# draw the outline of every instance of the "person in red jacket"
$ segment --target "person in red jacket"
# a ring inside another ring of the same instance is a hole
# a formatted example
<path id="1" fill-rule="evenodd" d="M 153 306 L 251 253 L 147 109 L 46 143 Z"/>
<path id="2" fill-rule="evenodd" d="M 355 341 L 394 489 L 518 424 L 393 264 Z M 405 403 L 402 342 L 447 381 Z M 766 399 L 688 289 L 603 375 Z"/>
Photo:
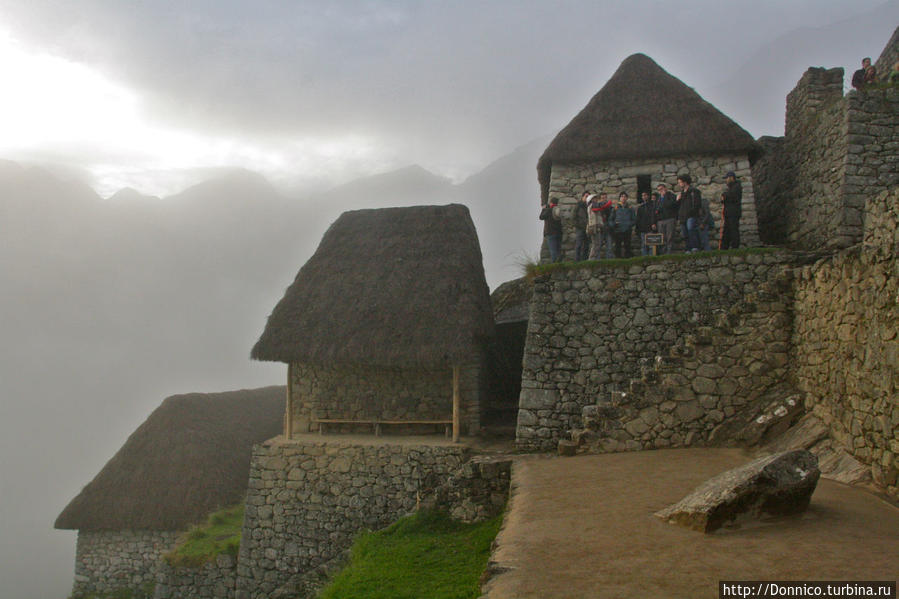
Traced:
<path id="1" fill-rule="evenodd" d="M 607 198 L 607 193 L 602 193 L 597 196 L 593 195 L 588 198 L 588 232 L 592 238 L 591 252 L 589 256 L 591 260 L 596 260 L 602 257 L 601 249 L 605 241 L 607 258 L 611 255 L 611 238 L 607 223 L 612 207 L 612 201 Z"/>

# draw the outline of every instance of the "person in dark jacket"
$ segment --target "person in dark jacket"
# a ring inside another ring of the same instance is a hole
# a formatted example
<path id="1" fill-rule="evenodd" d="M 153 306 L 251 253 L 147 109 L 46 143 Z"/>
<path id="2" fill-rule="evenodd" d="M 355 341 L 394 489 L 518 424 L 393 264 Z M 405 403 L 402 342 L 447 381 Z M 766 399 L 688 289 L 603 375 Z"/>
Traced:
<path id="1" fill-rule="evenodd" d="M 876 71 L 872 65 L 870 57 L 865 57 L 862 61 L 862 68 L 854 72 L 851 81 L 852 86 L 859 91 L 863 90 L 866 86 L 871 84 L 876 83 Z"/>
<path id="2" fill-rule="evenodd" d="M 544 234 L 550 254 L 550 258 L 552 262 L 557 262 L 561 261 L 562 224 L 557 200 L 553 199 L 543 205 L 539 217 L 544 223 Z"/>
<path id="3" fill-rule="evenodd" d="M 659 197 L 657 205 L 657 226 L 658 230 L 663 236 L 663 251 L 667 254 L 671 253 L 675 229 L 676 222 L 678 215 L 679 205 L 675 194 L 669 191 L 666 184 L 660 183 L 657 187 Z"/>
<path id="4" fill-rule="evenodd" d="M 689 174 L 678 175 L 677 181 L 682 191 L 678 194 L 679 209 L 678 218 L 681 224 L 682 231 L 686 244 L 685 251 L 690 252 L 700 251 L 701 243 L 698 229 L 704 220 L 703 207 L 701 194 L 698 189 L 692 186 L 692 180 Z"/>
<path id="5" fill-rule="evenodd" d="M 641 255 L 650 255 L 652 252 L 645 242 L 645 237 L 647 233 L 654 233 L 657 228 L 656 224 L 657 214 L 657 200 L 650 197 L 649 192 L 642 192 L 636 212 L 635 229 L 640 236 L 641 248 Z"/>
<path id="6" fill-rule="evenodd" d="M 633 209 L 628 206 L 628 194 L 625 192 L 621 192 L 615 208 L 610 215 L 608 223 L 612 232 L 614 243 L 615 258 L 622 258 L 622 248 L 623 246 L 624 257 L 632 257 L 631 242 L 631 233 L 636 220 L 636 216 Z"/>
<path id="7" fill-rule="evenodd" d="M 720 241 L 718 249 L 736 249 L 740 247 L 740 236 L 739 223 L 742 213 L 742 187 L 734 172 L 730 171 L 726 175 L 725 179 L 727 187 L 722 194 L 722 217 L 723 223 Z"/>
<path id="8" fill-rule="evenodd" d="M 575 206 L 573 214 L 573 223 L 575 231 L 575 261 L 582 261 L 587 260 L 589 254 L 590 244 L 590 239 L 587 234 L 588 218 L 588 208 L 587 201 L 591 194 L 585 191 L 578 202 Z"/>

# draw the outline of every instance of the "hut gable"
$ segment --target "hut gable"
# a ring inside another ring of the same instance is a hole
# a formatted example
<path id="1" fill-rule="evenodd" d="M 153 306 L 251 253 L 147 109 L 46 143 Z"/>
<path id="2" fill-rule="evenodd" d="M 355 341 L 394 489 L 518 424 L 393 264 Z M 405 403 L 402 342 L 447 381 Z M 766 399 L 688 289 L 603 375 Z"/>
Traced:
<path id="1" fill-rule="evenodd" d="M 212 510 L 239 502 L 245 494 L 252 446 L 277 435 L 282 429 L 284 386 L 212 394 L 187 394 L 168 397 L 128 439 L 124 445 L 96 476 L 66 507 L 55 522 L 56 529 L 103 530 L 181 530 L 201 520 Z"/>
<path id="2" fill-rule="evenodd" d="M 547 199 L 552 163 L 584 163 L 610 159 L 670 157 L 691 154 L 712 154 L 741 153 L 754 157 L 758 152 L 758 146 L 750 134 L 678 79 L 668 73 L 645 54 L 634 54 L 623 61 L 609 81 L 553 140 L 538 161 L 538 176 L 543 201 Z"/>
<path id="3" fill-rule="evenodd" d="M 439 367 L 466 362 L 477 356 L 483 340 L 493 335 L 493 319 L 476 230 L 465 205 L 455 205 L 356 210 L 342 214 L 326 232 L 316 252 L 302 268 L 270 316 L 265 330 L 252 351 L 253 359 L 328 365 L 343 364 L 407 367 Z"/>

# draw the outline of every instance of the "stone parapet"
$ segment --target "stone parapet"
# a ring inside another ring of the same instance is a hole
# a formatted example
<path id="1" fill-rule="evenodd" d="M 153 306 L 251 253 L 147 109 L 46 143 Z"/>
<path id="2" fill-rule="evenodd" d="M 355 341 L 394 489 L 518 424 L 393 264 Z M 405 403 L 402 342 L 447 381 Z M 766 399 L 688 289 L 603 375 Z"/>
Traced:
<path id="1" fill-rule="evenodd" d="M 157 575 L 157 582 L 153 599 L 227 599 L 233 597 L 235 589 L 236 577 L 236 559 L 229 555 L 219 555 L 214 561 L 195 568 L 187 567 L 173 567 L 163 562 Z"/>

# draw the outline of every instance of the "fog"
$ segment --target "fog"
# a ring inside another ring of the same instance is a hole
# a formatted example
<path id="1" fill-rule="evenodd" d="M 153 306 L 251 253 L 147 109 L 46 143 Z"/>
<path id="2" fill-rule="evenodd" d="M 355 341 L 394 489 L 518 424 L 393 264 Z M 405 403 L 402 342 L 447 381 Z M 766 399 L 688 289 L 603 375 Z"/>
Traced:
<path id="1" fill-rule="evenodd" d="M 285 367 L 250 361 L 248 355 L 271 310 L 330 224 L 344 209 L 461 202 L 469 206 L 477 226 L 491 288 L 520 274 L 519 263 L 536 255 L 540 239 L 536 161 L 554 134 L 581 109 L 629 53 L 645 52 L 753 134 L 782 134 L 784 98 L 808 66 L 844 66 L 850 75 L 862 55 L 876 57 L 899 21 L 898 3 L 805 1 L 738 4 L 711 2 L 370 2 L 78 2 L 0 0 L 5 19 L 0 29 L 18 55 L 58 69 L 39 73 L 49 87 L 15 78 L 0 106 L 0 184 L 0 510 L 0 596 L 12 599 L 67 597 L 73 578 L 75 534 L 51 529 L 57 515 L 160 402 L 170 394 L 284 384 Z M 77 97 L 134 101 L 134 112 L 101 111 L 57 136 L 55 126 L 27 136 L 46 124 L 80 119 L 53 73 L 89 73 L 94 86 Z M 28 102 L 26 91 L 55 89 L 58 96 Z M 137 188 L 110 196 L 125 184 Z"/>

